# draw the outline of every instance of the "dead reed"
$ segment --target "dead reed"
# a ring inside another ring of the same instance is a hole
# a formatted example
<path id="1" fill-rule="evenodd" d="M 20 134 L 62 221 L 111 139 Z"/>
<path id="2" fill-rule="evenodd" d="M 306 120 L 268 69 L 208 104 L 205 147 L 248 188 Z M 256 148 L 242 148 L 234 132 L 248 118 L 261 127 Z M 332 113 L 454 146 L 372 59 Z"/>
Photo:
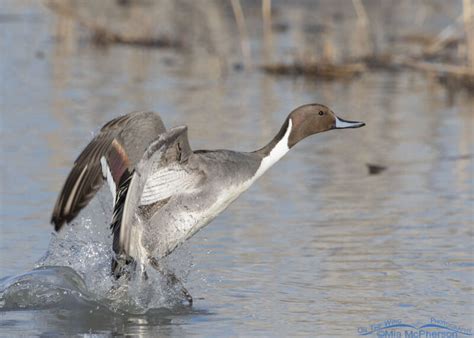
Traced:
<path id="1" fill-rule="evenodd" d="M 349 79 L 361 74 L 367 67 L 362 63 L 335 64 L 329 63 L 324 63 L 313 61 L 296 61 L 290 64 L 280 63 L 274 63 L 261 66 L 261 67 L 266 73 L 276 75 L 283 75 L 298 76 L 302 75 L 310 77 L 315 77 L 329 80 L 342 79 Z"/>

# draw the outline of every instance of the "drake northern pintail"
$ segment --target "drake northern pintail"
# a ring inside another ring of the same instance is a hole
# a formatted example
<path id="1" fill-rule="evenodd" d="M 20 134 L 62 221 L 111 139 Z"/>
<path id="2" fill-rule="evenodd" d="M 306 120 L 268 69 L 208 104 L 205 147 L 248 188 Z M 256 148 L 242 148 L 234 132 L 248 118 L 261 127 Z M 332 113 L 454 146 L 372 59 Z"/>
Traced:
<path id="1" fill-rule="evenodd" d="M 80 210 L 86 206 L 106 180 L 115 201 L 111 225 L 115 257 L 112 263 L 112 272 L 118 279 L 123 263 L 133 261 L 143 269 L 149 264 L 158 269 L 159 261 L 209 223 L 297 143 L 308 136 L 333 129 L 358 128 L 364 126 L 363 122 L 348 121 L 337 117 L 328 107 L 318 104 L 307 104 L 297 108 L 289 114 L 276 136 L 264 148 L 251 152 L 239 152 L 227 150 L 204 150 L 192 151 L 188 141 L 186 126 L 175 127 L 167 132 L 159 115 L 151 112 L 136 112 L 116 118 L 105 124 L 76 160 L 55 205 L 51 221 L 57 231 L 76 217 Z"/>

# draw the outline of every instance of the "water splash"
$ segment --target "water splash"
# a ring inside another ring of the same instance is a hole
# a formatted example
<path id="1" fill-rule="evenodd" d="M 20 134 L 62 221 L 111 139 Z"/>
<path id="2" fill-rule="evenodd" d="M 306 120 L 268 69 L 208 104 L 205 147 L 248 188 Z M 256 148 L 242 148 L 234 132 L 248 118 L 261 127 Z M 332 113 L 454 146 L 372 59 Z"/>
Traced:
<path id="1" fill-rule="evenodd" d="M 108 225 L 112 211 L 112 204 L 109 193 L 102 188 L 98 195 L 71 225 L 65 227 L 59 234 L 53 233 L 47 252 L 37 263 L 35 269 L 26 273 L 0 280 L 0 310 L 52 308 L 50 307 L 95 309 L 100 306 L 116 313 L 142 314 L 152 309 L 174 307 L 183 301 L 179 288 L 168 285 L 166 279 L 158 272 L 151 268 L 147 269 L 147 279 L 138 274 L 133 274 L 129 281 L 125 277 L 116 280 L 111 276 L 112 238 Z M 186 248 L 181 248 L 161 262 L 162 266 L 176 274 L 181 280 L 185 279 L 191 267 L 190 255 Z"/>
<path id="2" fill-rule="evenodd" d="M 28 309 L 43 309 L 58 305 L 65 308 L 70 308 L 74 305 L 85 304 L 89 302 L 93 303 L 93 297 L 88 291 L 84 282 L 80 276 L 72 269 L 68 267 L 42 267 L 17 276 L 4 278 L 0 284 L 0 305 L 3 310 Z"/>

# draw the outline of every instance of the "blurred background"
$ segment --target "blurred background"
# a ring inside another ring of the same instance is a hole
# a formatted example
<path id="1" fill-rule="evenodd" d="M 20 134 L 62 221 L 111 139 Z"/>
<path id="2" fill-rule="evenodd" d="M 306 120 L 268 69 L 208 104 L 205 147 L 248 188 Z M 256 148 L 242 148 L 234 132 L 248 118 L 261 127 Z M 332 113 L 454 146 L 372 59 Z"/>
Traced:
<path id="1" fill-rule="evenodd" d="M 363 129 L 330 132 L 309 138 L 297 146 L 224 213 L 191 240 L 179 257 L 185 261 L 186 285 L 196 300 L 195 311 L 162 313 L 160 318 L 109 315 L 99 320 L 86 312 L 58 318 L 56 312 L 4 311 L 0 320 L 6 336 L 17 332 L 71 334 L 91 332 L 178 335 L 284 335 L 357 336 L 357 328 L 390 319 L 424 323 L 434 317 L 472 328 L 473 302 L 474 101 L 474 1 L 317 0 L 279 1 L 89 0 L 1 0 L 0 5 L 0 143 L 2 161 L 0 176 L 0 278 L 31 270 L 48 249 L 52 231 L 49 219 L 54 201 L 75 158 L 103 123 L 115 117 L 137 109 L 159 111 L 167 127 L 188 124 L 192 149 L 224 148 L 242 151 L 256 150 L 272 138 L 291 109 L 314 101 L 328 105 L 341 117 L 368 123 Z M 95 287 L 70 255 L 61 264 L 73 266 L 93 293 Z M 83 261 L 94 260 L 90 251 L 79 258 Z M 107 222 L 97 225 L 107 230 Z"/>

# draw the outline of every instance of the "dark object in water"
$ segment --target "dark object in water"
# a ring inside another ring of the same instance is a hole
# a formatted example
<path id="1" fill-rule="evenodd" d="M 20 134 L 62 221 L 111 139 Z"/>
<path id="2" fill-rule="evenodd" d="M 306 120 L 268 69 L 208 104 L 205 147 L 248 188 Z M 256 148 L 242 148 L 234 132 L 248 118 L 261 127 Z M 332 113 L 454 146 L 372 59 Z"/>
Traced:
<path id="1" fill-rule="evenodd" d="M 304 26 L 304 30 L 306 33 L 315 34 L 319 34 L 324 33 L 327 31 L 327 27 L 325 25 L 316 23 L 311 23 L 313 24 L 308 24 Z"/>
<path id="2" fill-rule="evenodd" d="M 45 55 L 45 53 L 43 51 L 39 50 L 37 52 L 36 50 L 35 57 L 38 59 L 44 59 Z"/>
<path id="3" fill-rule="evenodd" d="M 395 56 L 389 53 L 383 53 L 381 54 L 373 54 L 363 57 L 358 61 L 365 64 L 369 69 L 373 70 L 396 71 L 400 71 L 403 67 L 398 61 Z"/>
<path id="4" fill-rule="evenodd" d="M 183 44 L 179 41 L 173 40 L 167 37 L 128 37 L 96 27 L 93 33 L 93 42 L 99 45 L 117 44 L 121 44 L 135 46 L 153 48 L 181 48 Z"/>
<path id="5" fill-rule="evenodd" d="M 441 159 L 448 161 L 454 161 L 470 159 L 474 157 L 474 155 L 472 154 L 465 154 L 461 155 L 453 156 L 448 156 Z"/>
<path id="6" fill-rule="evenodd" d="M 283 33 L 288 31 L 290 27 L 290 26 L 288 23 L 284 22 L 277 22 L 272 25 L 272 30 L 277 33 Z"/>
<path id="7" fill-rule="evenodd" d="M 244 70 L 244 65 L 242 63 L 238 62 L 237 62 L 233 64 L 233 70 L 236 71 L 240 71 Z"/>
<path id="8" fill-rule="evenodd" d="M 267 73 L 275 75 L 290 75 L 295 76 L 302 75 L 322 78 L 330 80 L 333 79 L 338 79 L 351 78 L 361 74 L 367 67 L 362 63 L 336 64 L 310 61 L 296 61 L 290 64 L 280 63 L 276 63 L 263 65 L 261 68 Z"/>
<path id="9" fill-rule="evenodd" d="M 470 93 L 474 93 L 474 73 L 468 74 L 457 74 L 441 73 L 437 75 L 437 79 L 439 83 L 449 88 L 450 89 L 455 90 L 464 88 Z"/>
<path id="10" fill-rule="evenodd" d="M 367 163 L 366 165 L 368 170 L 369 175 L 375 175 L 379 174 L 387 169 L 387 167 L 385 166 L 374 164 Z"/>

